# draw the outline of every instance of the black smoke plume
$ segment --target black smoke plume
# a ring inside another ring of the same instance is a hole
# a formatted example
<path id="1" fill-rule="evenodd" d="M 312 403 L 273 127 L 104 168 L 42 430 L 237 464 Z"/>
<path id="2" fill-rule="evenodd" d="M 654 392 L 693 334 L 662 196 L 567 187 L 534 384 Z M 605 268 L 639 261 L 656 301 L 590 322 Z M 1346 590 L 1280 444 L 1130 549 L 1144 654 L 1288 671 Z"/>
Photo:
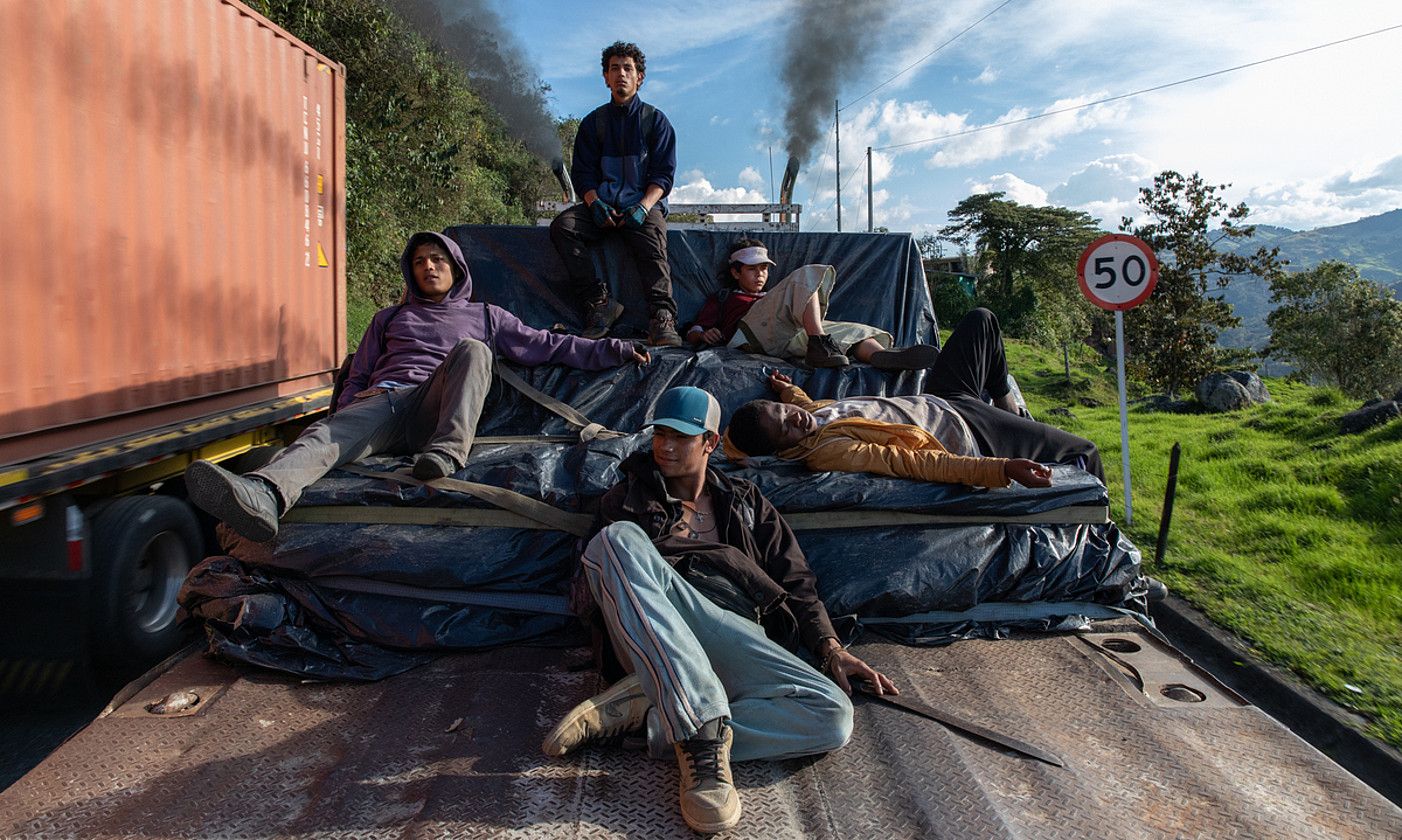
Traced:
<path id="1" fill-rule="evenodd" d="M 786 149 L 790 157 L 802 164 L 808 163 L 829 119 L 841 84 L 856 75 L 880 42 L 878 35 L 890 9 L 890 0 L 795 0 L 793 18 L 785 39 L 781 82 L 786 90 L 785 125 L 787 133 Z"/>
<path id="2" fill-rule="evenodd" d="M 487 0 L 389 0 L 390 6 L 427 38 L 438 45 L 465 70 L 474 83 L 474 89 L 501 114 L 510 132 L 525 145 L 530 152 L 546 162 L 556 164 L 562 160 L 560 139 L 546 103 L 545 88 L 533 71 L 515 37 L 506 30 L 500 17 Z"/>

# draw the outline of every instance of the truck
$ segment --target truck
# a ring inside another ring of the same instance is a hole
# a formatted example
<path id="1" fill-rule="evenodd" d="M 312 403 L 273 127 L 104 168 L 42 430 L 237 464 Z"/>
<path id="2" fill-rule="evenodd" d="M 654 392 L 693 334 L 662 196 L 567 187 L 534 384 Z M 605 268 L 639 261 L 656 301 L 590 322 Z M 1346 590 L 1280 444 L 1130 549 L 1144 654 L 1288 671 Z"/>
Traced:
<path id="1" fill-rule="evenodd" d="M 182 645 L 175 594 L 189 569 L 203 557 L 211 525 L 185 501 L 180 475 L 195 457 L 245 466 L 327 408 L 333 374 L 345 352 L 344 69 L 236 1 L 171 3 L 6 3 L 0 10 L 0 97 L 6 113 L 0 133 L 0 259 L 6 315 L 0 341 L 8 372 L 0 381 L 0 597 L 6 616 L 0 635 L 0 690 L 6 702 L 39 702 L 95 668 L 141 672 Z"/>
<path id="2" fill-rule="evenodd" d="M 658 351 L 647 371 L 502 370 L 467 469 L 427 487 L 404 480 L 404 459 L 377 456 L 326 476 L 286 516 L 276 544 L 247 544 L 221 529 L 205 547 L 185 545 L 182 607 L 203 621 L 204 638 L 177 651 L 120 690 L 99 716 L 0 796 L 0 835 L 9 837 L 438 836 L 687 836 L 676 806 L 676 767 L 635 750 L 588 749 L 561 761 L 540 754 L 540 737 L 565 711 L 603 686 L 589 639 L 571 619 L 567 596 L 575 539 L 588 531 L 588 503 L 611 484 L 622 456 L 645 442 L 636 430 L 648 403 L 672 383 L 706 384 L 730 407 L 763 389 L 761 371 L 783 363 L 728 351 Z M 913 707 L 899 708 L 858 695 L 852 742 L 825 756 L 735 766 L 744 812 L 736 837 L 1389 837 L 1402 835 L 1402 810 L 1191 661 L 1144 616 L 1138 554 L 1109 519 L 1105 487 L 1078 469 L 1058 467 L 1054 489 L 983 492 L 862 475 L 810 474 L 793 464 L 725 467 L 757 482 L 796 528 L 833 613 L 857 616 L 861 657 L 893 677 Z M 154 472 L 117 465 L 51 492 L 30 490 L 63 452 L 19 459 L 17 511 L 36 498 L 47 503 L 34 524 L 55 529 L 52 504 L 82 537 L 123 498 L 179 502 L 179 468 L 197 454 L 232 459 L 313 416 L 341 350 L 334 337 L 308 365 L 282 364 L 297 340 L 251 335 L 250 352 L 270 354 L 285 380 L 200 395 L 244 398 L 256 386 L 288 389 L 229 407 L 190 399 L 193 416 L 127 431 L 179 442 L 153 459 Z M 771 251 L 794 261 L 840 257 L 865 280 L 832 296 L 853 318 L 896 309 L 894 332 L 928 336 L 934 327 L 918 255 L 907 235 L 772 233 Z M 559 269 L 542 228 L 468 225 L 447 231 L 467 253 L 478 297 L 507 305 L 534 324 L 554 321 L 547 281 Z M 271 62 L 293 68 L 278 90 L 323 84 L 340 103 L 338 67 L 232 0 L 186 0 L 187 35 L 217 24 L 236 61 L 210 56 L 198 72 L 226 84 Z M 135 79 L 163 63 L 143 58 L 161 2 L 76 21 L 59 5 L 4 7 L 0 30 L 50 45 L 91 24 L 113 38 L 95 54 L 134 56 L 118 68 Z M 726 242 L 705 231 L 673 231 L 679 306 L 696 306 Z M 919 380 L 856 370 L 800 372 L 812 394 L 913 392 Z M 260 224 L 257 199 L 239 214 L 210 201 L 190 210 L 185 230 Z M 317 171 L 294 139 L 314 136 L 310 93 L 284 165 L 268 170 L 272 182 Z M 5 560 L 57 562 L 37 539 Z M 344 304 L 314 299 L 310 321 L 334 312 L 343 333 Z M 339 212 L 340 164 L 330 169 L 327 218 Z M 294 270 L 320 269 L 320 253 L 292 250 Z M 94 576 L 86 540 L 71 581 Z M 329 238 L 328 269 L 345 259 L 342 238 Z M 126 292 L 152 287 L 148 273 L 121 278 Z M 323 147 L 341 148 L 341 122 L 331 119 Z M 301 204 L 303 230 L 317 231 L 318 211 Z M 169 539 L 150 537 L 144 555 L 156 560 Z M 620 252 L 604 257 L 611 274 L 628 272 Z M 270 418 L 268 400 L 303 400 Z M 60 61 L 31 48 L 29 65 Z M 88 84 L 128 88 L 94 72 Z M 7 60 L 26 41 L 0 42 Z M 199 167 L 179 169 L 193 191 Z M 232 325 L 259 323 L 224 312 Z M 162 71 L 162 91 L 179 87 Z M 104 453 L 88 440 L 77 452 Z"/>

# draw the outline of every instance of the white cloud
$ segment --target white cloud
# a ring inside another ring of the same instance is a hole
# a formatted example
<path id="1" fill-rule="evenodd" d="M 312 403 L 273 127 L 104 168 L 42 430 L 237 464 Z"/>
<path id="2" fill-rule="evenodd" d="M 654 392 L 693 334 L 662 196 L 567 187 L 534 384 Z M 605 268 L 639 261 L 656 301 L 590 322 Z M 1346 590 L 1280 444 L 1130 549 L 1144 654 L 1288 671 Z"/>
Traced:
<path id="1" fill-rule="evenodd" d="M 994 176 L 985 182 L 969 184 L 970 194 L 976 194 L 996 192 L 1004 192 L 1006 199 L 1025 205 L 1040 206 L 1047 205 L 1048 194 L 1044 189 L 1028 182 L 1011 173 L 1004 173 Z"/>
<path id="2" fill-rule="evenodd" d="M 693 170 L 683 174 L 686 182 L 673 187 L 668 200 L 673 203 L 764 203 L 768 200 L 763 194 L 754 189 L 745 186 L 725 187 L 716 187 L 699 171 Z"/>
<path id="3" fill-rule="evenodd" d="M 990 65 L 985 67 L 978 76 L 970 81 L 974 84 L 979 84 L 983 85 L 990 84 L 998 80 L 1001 74 Z"/>
<path id="4" fill-rule="evenodd" d="M 1093 105 L 1077 110 L 1070 110 L 1102 98 L 1104 94 L 1098 93 L 1058 100 L 1037 113 L 1038 118 L 1027 120 L 1035 114 L 1025 108 L 1013 108 L 987 124 L 1012 123 L 1005 127 L 995 128 L 942 141 L 927 162 L 932 167 L 959 167 L 1015 155 L 1043 156 L 1055 149 L 1059 140 L 1108 124 L 1112 124 L 1124 118 L 1125 106 L 1115 103 Z"/>
<path id="5" fill-rule="evenodd" d="M 764 185 L 764 177 L 752 166 L 746 166 L 736 178 L 741 186 L 752 189 L 757 189 Z"/>
<path id="6" fill-rule="evenodd" d="M 1053 204 L 1083 211 L 1098 219 L 1104 228 L 1116 230 L 1123 216 L 1135 216 L 1140 212 L 1137 201 L 1139 188 L 1150 185 L 1157 170 L 1151 161 L 1136 154 L 1128 153 L 1107 156 L 1092 161 L 1074 173 L 1048 193 L 1049 200 Z"/>
<path id="7" fill-rule="evenodd" d="M 730 123 L 730 118 L 726 117 L 724 118 L 718 115 L 714 115 L 709 119 L 709 124 L 713 126 L 722 126 Z"/>

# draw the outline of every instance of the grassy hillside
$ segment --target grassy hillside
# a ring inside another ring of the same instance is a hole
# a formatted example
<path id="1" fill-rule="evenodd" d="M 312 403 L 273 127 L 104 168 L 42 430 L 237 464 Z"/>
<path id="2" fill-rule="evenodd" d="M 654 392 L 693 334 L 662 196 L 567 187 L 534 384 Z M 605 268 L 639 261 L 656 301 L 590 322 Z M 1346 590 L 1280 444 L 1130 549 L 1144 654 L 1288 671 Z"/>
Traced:
<path id="1" fill-rule="evenodd" d="M 1337 418 L 1358 405 L 1332 390 L 1267 379 L 1273 402 L 1225 415 L 1164 413 L 1130 403 L 1130 432 L 1134 525 L 1126 529 L 1144 553 L 1148 570 L 1224 626 L 1241 635 L 1263 658 L 1290 668 L 1338 702 L 1369 717 L 1373 734 L 1402 747 L 1402 420 L 1357 435 L 1337 435 Z M 1114 518 L 1123 524 L 1118 411 L 1113 372 L 1087 355 L 1072 365 L 1074 387 L 1066 387 L 1061 356 L 1011 342 L 1008 360 L 1034 415 L 1096 441 L 1104 455 Z M 1177 495 L 1165 562 L 1151 565 L 1173 442 L 1183 444 Z"/>

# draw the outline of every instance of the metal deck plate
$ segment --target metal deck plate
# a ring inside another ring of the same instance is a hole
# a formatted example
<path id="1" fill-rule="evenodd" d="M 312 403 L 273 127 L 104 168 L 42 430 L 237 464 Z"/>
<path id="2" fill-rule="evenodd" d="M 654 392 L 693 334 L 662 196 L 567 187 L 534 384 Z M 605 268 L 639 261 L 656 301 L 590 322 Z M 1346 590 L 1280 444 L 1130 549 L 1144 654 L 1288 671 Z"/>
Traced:
<path id="1" fill-rule="evenodd" d="M 301 684 L 196 657 L 181 662 L 116 711 L 96 721 L 0 797 L 0 835 L 7 837 L 688 837 L 676 807 L 677 768 L 636 752 L 596 749 L 559 761 L 539 753 L 541 736 L 568 708 L 600 687 L 581 650 L 515 648 L 446 658 L 376 685 Z M 1402 836 L 1402 812 L 1255 709 L 1224 696 L 1197 703 L 1151 703 L 1115 665 L 1078 637 L 1041 637 L 997 642 L 971 641 L 931 650 L 872 643 L 858 650 L 915 698 L 1052 750 L 1068 763 L 1059 769 L 984 745 L 892 708 L 858 699 L 853 742 L 838 752 L 807 760 L 736 765 L 745 816 L 734 836 L 1021 838 L 1291 837 L 1370 838 Z M 195 714 L 158 718 L 144 706 L 178 689 L 213 693 Z M 1153 685 L 1173 676 L 1162 661 L 1155 660 Z M 1130 628 L 1116 636 L 1143 638 Z"/>

